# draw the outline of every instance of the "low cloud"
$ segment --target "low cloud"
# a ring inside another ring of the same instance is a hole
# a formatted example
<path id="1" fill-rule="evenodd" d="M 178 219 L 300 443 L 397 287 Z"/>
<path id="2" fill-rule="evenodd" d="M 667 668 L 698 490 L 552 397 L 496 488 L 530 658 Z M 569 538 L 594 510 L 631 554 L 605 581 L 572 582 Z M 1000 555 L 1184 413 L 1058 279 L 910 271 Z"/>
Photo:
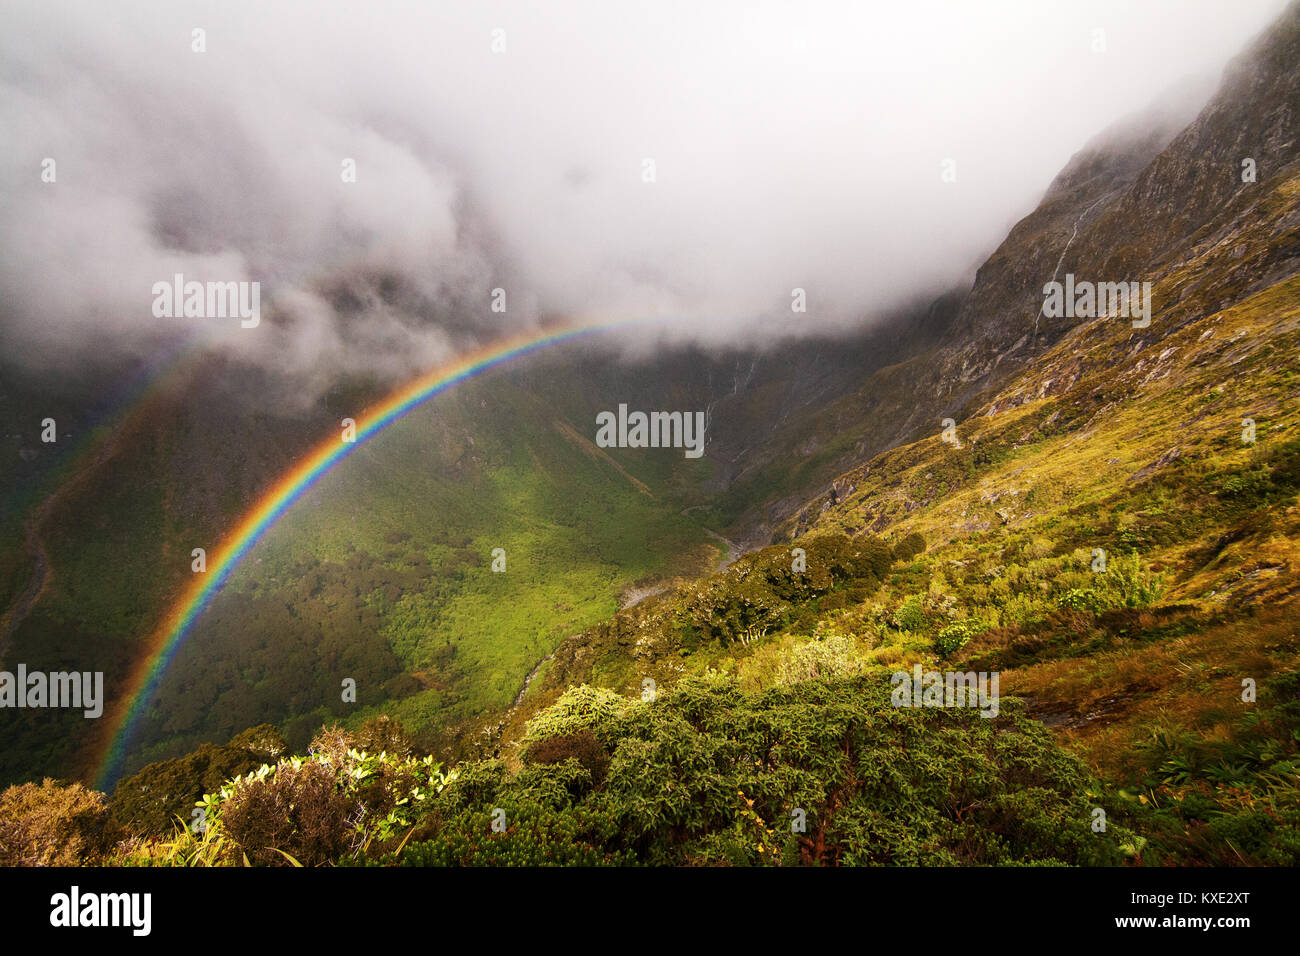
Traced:
<path id="1" fill-rule="evenodd" d="M 1189 75 L 1216 71 L 1282 8 L 1281 0 L 1153 0 L 1134 11 L 1121 2 L 1081 2 L 1060 10 L 1035 2 L 878 5 L 851 3 L 461 3 L 78 3 L 8 2 L 0 35 L 0 120 L 9 141 L 0 165 L 0 338 L 12 359 L 53 369 L 114 348 L 139 353 L 184 341 L 227 351 L 320 389 L 339 373 L 361 370 L 399 379 L 479 341 L 563 315 L 609 320 L 672 316 L 681 334 L 724 343 L 845 327 L 966 278 L 1018 217 L 1030 211 L 1058 169 L 1095 133 Z M 265 319 L 255 330 L 234 320 L 155 318 L 150 287 L 179 273 L 199 281 L 260 281 Z M 807 313 L 789 311 L 793 289 L 806 291 Z M 494 288 L 506 290 L 506 312 L 491 310 Z M 55 160 L 56 182 L 41 182 L 45 159 Z M 956 182 L 941 179 L 944 160 L 955 161 Z M 356 182 L 344 182 L 344 161 L 355 160 Z M 194 30 L 202 29 L 206 52 L 193 52 Z"/>

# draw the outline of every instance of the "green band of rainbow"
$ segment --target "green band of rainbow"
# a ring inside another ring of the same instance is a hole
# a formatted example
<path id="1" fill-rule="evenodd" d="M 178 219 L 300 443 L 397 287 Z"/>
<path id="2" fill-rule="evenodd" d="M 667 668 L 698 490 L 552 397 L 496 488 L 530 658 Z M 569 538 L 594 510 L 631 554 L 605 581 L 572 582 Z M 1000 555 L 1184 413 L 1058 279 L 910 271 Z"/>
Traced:
<path id="1" fill-rule="evenodd" d="M 559 331 L 531 332 L 485 347 L 428 373 L 401 388 L 357 420 L 355 443 L 344 443 L 337 432 L 276 483 L 243 518 L 210 559 L 208 572 L 198 576 L 150 641 L 108 718 L 108 743 L 96 773 L 96 786 L 103 790 L 117 780 L 133 734 L 161 680 L 195 622 L 255 543 L 318 479 L 368 439 L 376 435 L 417 406 L 457 384 L 490 369 L 540 349 L 591 333 L 631 324 L 626 322 L 600 325 L 569 326 Z"/>

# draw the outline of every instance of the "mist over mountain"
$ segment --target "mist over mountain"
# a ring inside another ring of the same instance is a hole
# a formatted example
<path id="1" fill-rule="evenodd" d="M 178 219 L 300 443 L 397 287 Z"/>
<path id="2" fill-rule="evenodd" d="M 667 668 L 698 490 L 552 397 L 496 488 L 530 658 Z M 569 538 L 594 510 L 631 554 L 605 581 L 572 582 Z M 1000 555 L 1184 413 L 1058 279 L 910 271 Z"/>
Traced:
<path id="1" fill-rule="evenodd" d="M 1180 88 L 1163 112 L 1177 117 L 1203 103 L 1205 87 L 1185 88 L 1185 77 L 1210 75 L 1281 7 L 1278 1 L 1093 4 L 1049 12 L 1030 2 L 868 9 L 859 4 L 668 4 L 640 10 L 592 2 L 529 10 L 508 4 L 461 8 L 397 2 L 360 16 L 346 4 L 8 4 L 0 52 L 0 120 L 9 132 L 0 197 L 6 228 L 0 250 L 0 332 L 8 360 L 46 368 L 115 355 L 216 347 L 292 381 L 273 401 L 309 400 L 345 372 L 399 380 L 486 339 L 560 317 L 606 322 L 658 316 L 679 320 L 672 337 L 743 346 L 796 334 L 854 327 L 904 303 L 964 284 L 1019 211 L 1029 211 L 1064 161 L 1103 127 Z M 217 320 L 158 319 L 151 310 L 151 285 L 179 273 L 198 281 L 260 281 L 267 318 L 256 330 Z M 807 312 L 791 312 L 793 289 L 806 290 Z M 491 309 L 493 289 L 505 290 L 505 312 Z M 45 160 L 54 160 L 55 182 L 42 181 Z"/>

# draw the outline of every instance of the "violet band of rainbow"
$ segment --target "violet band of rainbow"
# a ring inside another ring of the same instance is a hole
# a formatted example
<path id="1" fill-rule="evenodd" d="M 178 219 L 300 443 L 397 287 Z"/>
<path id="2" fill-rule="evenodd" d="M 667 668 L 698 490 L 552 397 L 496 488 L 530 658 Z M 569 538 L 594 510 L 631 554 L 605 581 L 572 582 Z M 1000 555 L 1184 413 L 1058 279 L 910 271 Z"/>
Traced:
<path id="1" fill-rule="evenodd" d="M 292 505 L 331 469 L 368 440 L 429 399 L 474 376 L 541 349 L 587 335 L 632 325 L 635 321 L 610 324 L 569 326 L 559 330 L 535 331 L 490 345 L 443 365 L 405 385 L 356 420 L 356 442 L 344 443 L 336 431 L 272 486 L 246 514 L 210 558 L 208 571 L 198 576 L 151 637 L 140 660 L 130 674 L 111 714 L 106 746 L 95 776 L 95 785 L 102 790 L 116 781 L 126 757 L 132 736 L 168 668 L 194 624 L 249 551 Z"/>

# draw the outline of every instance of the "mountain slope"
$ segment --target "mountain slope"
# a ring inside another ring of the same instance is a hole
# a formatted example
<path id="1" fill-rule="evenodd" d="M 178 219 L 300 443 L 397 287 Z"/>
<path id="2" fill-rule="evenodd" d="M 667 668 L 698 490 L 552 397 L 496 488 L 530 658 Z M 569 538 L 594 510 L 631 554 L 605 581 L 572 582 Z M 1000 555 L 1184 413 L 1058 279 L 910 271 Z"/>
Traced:
<path id="1" fill-rule="evenodd" d="M 914 362 L 920 402 L 949 399 L 957 423 L 947 442 L 938 427 L 847 472 L 777 530 L 780 549 L 622 613 L 613 621 L 568 640 L 495 739 L 500 754 L 571 685 L 588 681 L 634 697 L 647 677 L 661 690 L 693 675 L 719 671 L 759 687 L 796 659 L 834 661 L 881 675 L 917 664 L 1001 672 L 1004 691 L 1019 697 L 1120 792 L 1162 809 L 1149 824 L 1166 851 L 1220 864 L 1283 859 L 1297 847 L 1295 815 L 1282 811 L 1300 787 L 1300 643 L 1293 623 L 1300 578 L 1300 163 L 1290 135 L 1298 80 L 1290 54 L 1300 36 L 1300 7 L 1294 7 L 1230 70 L 1219 93 L 1186 130 L 1079 157 L 984 267 L 945 340 Z M 923 556 L 888 573 L 878 594 L 832 590 L 780 601 L 753 583 L 756 572 L 820 541 L 886 539 L 901 544 L 917 533 L 928 545 Z M 1059 272 L 1112 281 L 1140 279 L 1154 283 L 1153 321 L 1144 329 L 1119 316 L 1043 322 L 1041 341 L 1028 346 L 1044 283 Z M 1259 182 L 1239 182 L 1241 138 L 1229 117 L 1238 117 L 1262 162 Z M 726 614 L 749 623 L 739 630 L 700 628 Z M 706 596 L 714 617 L 695 614 Z"/>

